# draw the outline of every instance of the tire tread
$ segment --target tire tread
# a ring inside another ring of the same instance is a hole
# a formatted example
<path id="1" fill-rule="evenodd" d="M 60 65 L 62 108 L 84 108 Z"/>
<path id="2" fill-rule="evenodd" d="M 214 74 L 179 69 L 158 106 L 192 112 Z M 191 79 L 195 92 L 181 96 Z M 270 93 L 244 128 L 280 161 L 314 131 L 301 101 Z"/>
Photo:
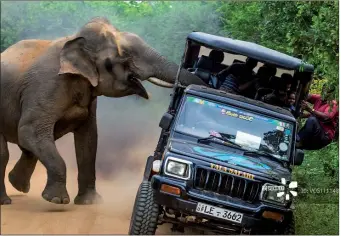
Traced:
<path id="1" fill-rule="evenodd" d="M 157 227 L 158 217 L 160 212 L 159 207 L 155 202 L 155 198 L 153 190 L 151 186 L 151 183 L 147 181 L 143 181 L 140 185 L 138 192 L 136 196 L 135 203 L 131 220 L 131 223 L 129 231 L 129 235 L 154 235 L 156 231 Z"/>

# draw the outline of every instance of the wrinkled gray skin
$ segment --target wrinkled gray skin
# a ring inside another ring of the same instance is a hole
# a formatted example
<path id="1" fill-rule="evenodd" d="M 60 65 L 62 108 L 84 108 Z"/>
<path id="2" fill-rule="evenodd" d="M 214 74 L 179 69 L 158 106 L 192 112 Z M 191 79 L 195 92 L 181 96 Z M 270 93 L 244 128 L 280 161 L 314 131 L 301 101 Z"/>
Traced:
<path id="1" fill-rule="evenodd" d="M 26 40 L 16 43 L 1 54 L 1 93 L 0 116 L 1 204 L 10 204 L 11 200 L 6 193 L 4 182 L 5 169 L 9 159 L 8 142 L 17 144 L 22 151 L 22 155 L 9 175 L 9 179 L 12 185 L 19 191 L 26 193 L 30 190 L 30 179 L 38 160 L 46 167 L 48 176 L 47 183 L 42 195 L 45 200 L 58 204 L 68 204 L 70 200 L 66 187 L 66 165 L 56 148 L 55 141 L 69 132 L 73 132 L 77 159 L 79 192 L 74 200 L 74 204 L 92 204 L 101 200 L 101 196 L 96 192 L 95 183 L 95 167 L 97 144 L 96 108 L 97 96 L 120 97 L 136 94 L 148 100 L 148 94 L 140 82 L 155 76 L 161 82 L 173 83 L 179 66 L 168 61 L 149 46 L 139 37 L 135 34 L 117 31 L 105 18 L 95 18 L 82 27 L 80 31 L 74 35 L 52 41 L 42 40 Z M 202 80 L 183 69 L 182 76 L 184 85 L 195 84 L 206 85 Z"/>

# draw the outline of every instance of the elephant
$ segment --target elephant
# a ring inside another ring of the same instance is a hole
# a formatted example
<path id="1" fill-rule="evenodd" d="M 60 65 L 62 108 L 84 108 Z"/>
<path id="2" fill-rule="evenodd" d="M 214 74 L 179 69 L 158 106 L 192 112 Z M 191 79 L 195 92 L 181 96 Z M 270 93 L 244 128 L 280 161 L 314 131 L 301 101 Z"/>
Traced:
<path id="1" fill-rule="evenodd" d="M 75 34 L 53 40 L 28 39 L 17 42 L 1 53 L 1 92 L 0 115 L 1 201 L 1 205 L 13 203 L 7 194 L 4 182 L 6 168 L 9 158 L 8 143 L 15 143 L 23 152 L 8 176 L 10 182 L 16 190 L 26 193 L 30 190 L 30 180 L 38 159 L 47 170 L 47 180 L 42 196 L 46 201 L 57 204 L 69 204 L 70 200 L 66 186 L 66 164 L 56 148 L 55 141 L 68 133 L 73 133 L 78 171 L 78 192 L 73 204 L 94 204 L 102 201 L 102 196 L 96 191 L 96 173 L 95 168 L 98 136 L 96 115 L 97 97 L 102 96 L 117 98 L 136 94 L 146 100 L 150 97 L 141 82 L 146 80 L 159 86 L 166 87 L 173 87 L 178 69 L 178 65 L 168 60 L 149 45 L 139 36 L 133 33 L 121 31 L 114 27 L 107 18 L 97 17 L 90 20 L 79 29 Z M 180 69 L 180 82 L 184 85 L 196 84 L 206 86 L 206 82 L 184 69 Z"/>

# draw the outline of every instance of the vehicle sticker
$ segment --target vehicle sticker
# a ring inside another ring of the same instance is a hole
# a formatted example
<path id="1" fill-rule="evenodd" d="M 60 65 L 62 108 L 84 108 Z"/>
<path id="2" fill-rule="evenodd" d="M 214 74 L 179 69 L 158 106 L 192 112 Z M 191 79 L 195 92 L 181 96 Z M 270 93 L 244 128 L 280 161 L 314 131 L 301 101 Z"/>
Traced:
<path id="1" fill-rule="evenodd" d="M 239 118 L 244 120 L 251 121 L 254 119 L 252 116 L 239 115 Z"/>
<path id="2" fill-rule="evenodd" d="M 255 175 L 245 172 L 237 170 L 230 168 L 229 168 L 215 164 L 211 163 L 210 166 L 212 168 L 217 170 L 224 171 L 224 172 L 232 174 L 246 178 L 251 179 L 253 180 L 255 176 Z"/>
<path id="3" fill-rule="evenodd" d="M 222 114 L 237 118 L 249 121 L 251 121 L 255 118 L 251 116 L 248 116 L 236 113 L 228 110 L 223 109 L 221 110 Z"/>
<path id="4" fill-rule="evenodd" d="M 227 115 L 232 117 L 236 117 L 245 120 L 252 122 L 255 118 L 256 119 L 260 120 L 282 127 L 290 128 L 290 124 L 273 119 L 249 113 L 249 112 L 233 108 L 233 107 L 226 106 L 222 105 L 212 102 L 206 101 L 206 100 L 193 97 L 187 97 L 187 101 L 192 102 L 199 104 L 218 108 L 221 112 L 222 114 Z"/>
<path id="5" fill-rule="evenodd" d="M 285 129 L 285 133 L 284 131 L 285 135 L 289 136 L 291 134 L 291 130 L 289 129 Z"/>
<path id="6" fill-rule="evenodd" d="M 288 145 L 285 143 L 283 142 L 279 144 L 279 149 L 284 152 L 288 150 Z"/>
<path id="7" fill-rule="evenodd" d="M 283 132 L 284 131 L 284 127 L 280 126 L 277 126 L 276 129 Z"/>
<path id="8" fill-rule="evenodd" d="M 209 132 L 210 135 L 221 138 L 222 137 L 220 133 L 216 131 L 212 130 Z"/>
<path id="9" fill-rule="evenodd" d="M 236 136 L 235 141 L 236 143 L 243 146 L 247 146 L 254 149 L 259 149 L 262 139 L 261 137 L 256 136 L 246 133 L 239 131 L 238 130 Z"/>
<path id="10" fill-rule="evenodd" d="M 236 117 L 238 117 L 238 114 L 230 111 L 226 111 L 226 113 L 225 114 L 229 116 Z"/>

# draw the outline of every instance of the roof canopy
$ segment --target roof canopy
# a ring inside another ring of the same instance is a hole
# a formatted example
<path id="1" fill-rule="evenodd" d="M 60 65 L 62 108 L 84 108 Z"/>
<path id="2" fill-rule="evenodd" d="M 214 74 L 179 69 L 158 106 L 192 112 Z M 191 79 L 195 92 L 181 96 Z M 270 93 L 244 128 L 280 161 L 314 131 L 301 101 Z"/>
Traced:
<path id="1" fill-rule="evenodd" d="M 200 32 L 191 32 L 187 37 L 187 39 L 191 40 L 213 49 L 221 50 L 232 53 L 242 55 L 253 58 L 261 62 L 274 65 L 280 67 L 290 70 L 299 70 L 302 65 L 303 72 L 313 72 L 314 70 L 313 65 L 303 63 L 303 61 L 299 59 L 254 43 L 245 41 L 237 40 L 230 38 L 218 36 Z"/>

